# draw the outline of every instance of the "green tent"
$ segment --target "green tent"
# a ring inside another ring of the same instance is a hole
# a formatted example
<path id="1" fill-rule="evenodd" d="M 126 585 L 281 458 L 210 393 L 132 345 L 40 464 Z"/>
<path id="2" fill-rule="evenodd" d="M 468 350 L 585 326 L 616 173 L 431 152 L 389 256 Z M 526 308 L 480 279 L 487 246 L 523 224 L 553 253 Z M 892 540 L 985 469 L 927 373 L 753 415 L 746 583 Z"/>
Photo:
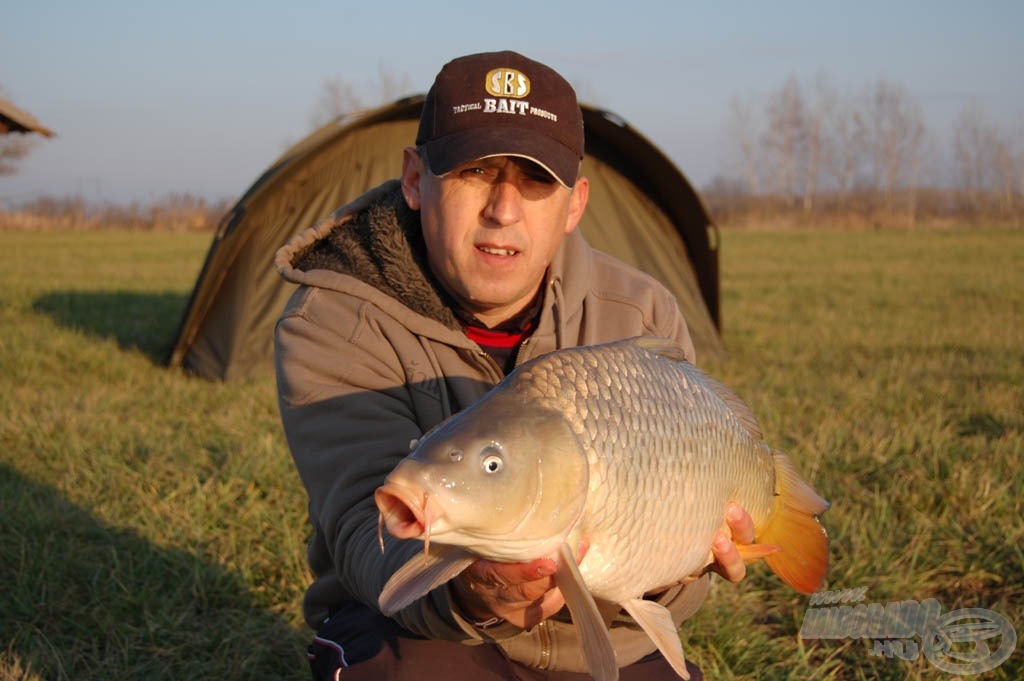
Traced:
<path id="1" fill-rule="evenodd" d="M 282 280 L 272 266 L 275 250 L 293 236 L 377 184 L 401 174 L 401 149 L 413 143 L 424 97 L 418 95 L 363 114 L 329 123 L 291 148 L 267 169 L 221 221 L 166 362 L 212 379 L 232 380 L 272 371 L 273 326 L 293 287 Z M 718 256 L 716 232 L 698 196 L 679 170 L 651 143 L 613 114 L 583 105 L 587 149 L 582 172 L 591 180 L 590 201 L 580 227 L 591 244 L 655 276 L 674 292 L 689 323 L 699 358 L 720 355 L 723 351 L 719 330 Z"/>

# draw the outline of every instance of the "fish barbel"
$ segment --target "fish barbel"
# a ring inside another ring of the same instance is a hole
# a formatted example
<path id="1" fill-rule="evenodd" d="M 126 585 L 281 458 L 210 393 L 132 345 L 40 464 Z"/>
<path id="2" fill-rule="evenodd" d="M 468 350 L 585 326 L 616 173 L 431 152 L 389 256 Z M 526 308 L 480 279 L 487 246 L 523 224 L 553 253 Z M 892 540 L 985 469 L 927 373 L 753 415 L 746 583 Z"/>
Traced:
<path id="1" fill-rule="evenodd" d="M 588 668 L 594 679 L 615 680 L 619 673 L 608 632 L 594 599 L 616 603 L 640 625 L 681 677 L 688 678 L 679 638 L 668 609 L 642 596 L 654 590 L 683 582 L 709 564 L 714 533 L 724 526 L 725 506 L 732 500 L 747 510 L 755 525 L 755 544 L 737 546 L 746 561 L 762 558 L 781 579 L 802 593 L 813 593 L 823 581 L 828 561 L 828 538 L 817 518 L 829 506 L 801 477 L 787 456 L 764 443 L 753 413 L 733 392 L 684 360 L 681 346 L 663 339 L 640 338 L 559 350 L 522 364 L 476 403 L 428 432 L 374 493 L 382 524 L 395 537 L 427 539 L 430 549 L 407 562 L 386 584 L 379 601 L 384 613 L 393 613 L 455 576 L 477 559 L 519 563 L 550 556 L 559 565 L 555 577 L 577 628 Z M 589 548 L 577 566 L 575 550 L 582 539 Z"/>

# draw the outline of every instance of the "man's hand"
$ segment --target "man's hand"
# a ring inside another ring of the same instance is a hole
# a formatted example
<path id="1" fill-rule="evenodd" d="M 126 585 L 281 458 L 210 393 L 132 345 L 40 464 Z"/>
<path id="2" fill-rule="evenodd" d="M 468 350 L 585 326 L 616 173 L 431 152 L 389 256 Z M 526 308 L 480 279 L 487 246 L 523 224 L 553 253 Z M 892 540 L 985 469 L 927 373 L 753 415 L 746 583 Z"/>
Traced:
<path id="1" fill-rule="evenodd" d="M 737 549 L 736 544 L 751 544 L 754 540 L 754 529 L 753 522 L 749 514 L 740 506 L 732 501 L 727 506 L 725 516 L 726 522 L 731 532 L 731 536 L 722 530 L 717 533 L 712 544 L 712 554 L 715 561 L 709 566 L 710 570 L 718 573 L 731 582 L 740 582 L 746 574 L 746 566 Z"/>
<path id="2" fill-rule="evenodd" d="M 455 600 L 463 612 L 474 622 L 482 622 L 497 617 L 521 628 L 532 627 L 561 610 L 565 603 L 560 591 L 555 586 L 554 576 L 557 566 L 554 560 L 544 558 L 525 563 L 502 563 L 483 560 L 478 560 L 451 582 Z M 581 561 L 588 546 L 582 542 L 577 557 L 577 562 Z"/>
<path id="3" fill-rule="evenodd" d="M 453 596 L 461 609 L 473 622 L 483 622 L 497 617 L 521 628 L 529 628 L 557 613 L 564 605 L 564 599 L 555 585 L 554 576 L 557 566 L 552 559 L 539 559 L 526 563 L 501 563 L 483 560 L 478 560 L 452 581 Z M 749 514 L 737 503 L 729 503 L 726 508 L 725 519 L 731 535 L 723 530 L 717 533 L 712 546 L 713 561 L 706 570 L 717 572 L 731 582 L 740 582 L 746 574 L 746 566 L 735 544 L 748 544 L 754 541 L 753 522 Z M 586 551 L 586 545 L 581 545 L 577 562 L 581 561 Z M 684 581 L 696 579 L 696 575 Z"/>

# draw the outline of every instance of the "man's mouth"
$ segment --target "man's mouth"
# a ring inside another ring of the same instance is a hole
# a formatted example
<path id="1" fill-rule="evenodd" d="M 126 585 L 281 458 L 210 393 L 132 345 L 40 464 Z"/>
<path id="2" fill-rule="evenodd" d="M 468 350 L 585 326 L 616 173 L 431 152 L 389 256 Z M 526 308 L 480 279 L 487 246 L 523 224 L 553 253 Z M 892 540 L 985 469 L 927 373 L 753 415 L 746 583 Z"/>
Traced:
<path id="1" fill-rule="evenodd" d="M 487 246 L 477 246 L 478 249 L 485 253 L 498 256 L 511 256 L 519 253 L 515 249 Z"/>

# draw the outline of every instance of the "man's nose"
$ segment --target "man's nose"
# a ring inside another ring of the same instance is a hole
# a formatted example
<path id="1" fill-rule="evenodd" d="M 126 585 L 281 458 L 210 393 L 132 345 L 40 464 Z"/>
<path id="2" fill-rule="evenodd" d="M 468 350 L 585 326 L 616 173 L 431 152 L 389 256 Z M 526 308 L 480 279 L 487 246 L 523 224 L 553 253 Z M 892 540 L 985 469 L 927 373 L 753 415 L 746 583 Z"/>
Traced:
<path id="1" fill-rule="evenodd" d="M 483 213 L 484 217 L 489 221 L 499 225 L 506 225 L 513 224 L 521 219 L 522 195 L 516 183 L 507 179 L 500 179 L 492 185 L 486 206 Z"/>

